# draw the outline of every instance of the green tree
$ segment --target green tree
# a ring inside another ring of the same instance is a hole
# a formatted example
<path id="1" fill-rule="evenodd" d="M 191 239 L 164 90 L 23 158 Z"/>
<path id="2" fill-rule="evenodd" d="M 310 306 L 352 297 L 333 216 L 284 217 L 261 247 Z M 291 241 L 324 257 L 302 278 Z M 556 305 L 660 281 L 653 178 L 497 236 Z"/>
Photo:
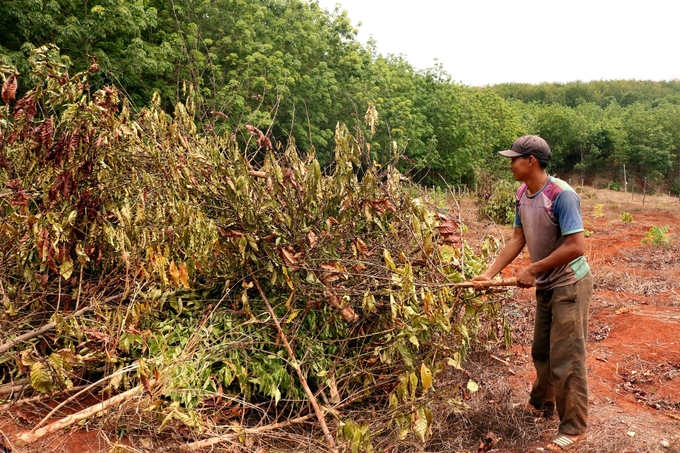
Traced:
<path id="1" fill-rule="evenodd" d="M 90 81 L 94 84 L 115 83 L 124 88 L 135 102 L 147 102 L 153 91 L 159 87 L 154 82 L 157 78 L 172 73 L 171 58 L 174 52 L 168 42 L 156 40 L 153 31 L 156 24 L 157 10 L 143 0 L 99 0 L 80 2 L 69 0 L 54 0 L 46 1 L 17 0 L 3 2 L 3 13 L 0 18 L 0 50 L 12 64 L 16 65 L 22 75 L 27 76 L 30 72 L 27 60 L 30 50 L 52 42 L 61 49 L 61 53 L 70 57 L 74 71 L 82 71 L 91 65 L 93 55 L 102 71 Z"/>
<path id="2" fill-rule="evenodd" d="M 669 173 L 673 165 L 673 158 L 672 151 L 674 147 L 672 135 L 664 129 L 658 110 L 648 108 L 637 102 L 623 111 L 623 126 L 627 136 L 627 145 L 624 149 L 621 161 L 629 166 L 633 170 L 635 175 L 646 180 L 647 178 L 658 180 Z"/>

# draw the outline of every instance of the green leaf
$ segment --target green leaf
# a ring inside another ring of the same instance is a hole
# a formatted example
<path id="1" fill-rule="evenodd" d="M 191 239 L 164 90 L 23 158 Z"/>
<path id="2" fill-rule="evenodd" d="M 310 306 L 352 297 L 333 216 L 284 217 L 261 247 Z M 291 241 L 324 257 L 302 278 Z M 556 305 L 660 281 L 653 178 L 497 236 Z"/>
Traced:
<path id="1" fill-rule="evenodd" d="M 32 387 L 37 391 L 43 393 L 47 393 L 52 391 L 53 389 L 52 377 L 48 369 L 40 362 L 35 362 L 31 367 L 30 374 L 30 378 Z"/>
<path id="2" fill-rule="evenodd" d="M 420 406 L 417 411 L 415 415 L 416 419 L 413 425 L 413 430 L 420 440 L 424 442 L 429 433 L 429 429 L 433 418 L 430 410 L 424 406 Z"/>
<path id="3" fill-rule="evenodd" d="M 70 257 L 66 257 L 62 263 L 61 264 L 59 270 L 60 274 L 64 279 L 68 279 L 71 277 L 74 265 L 74 264 Z"/>
<path id="4" fill-rule="evenodd" d="M 448 245 L 442 245 L 440 248 L 440 254 L 443 262 L 448 263 L 455 259 L 457 255 L 457 251 L 452 246 Z"/>
<path id="5" fill-rule="evenodd" d="M 453 357 L 447 359 L 447 363 L 448 365 L 453 367 L 456 369 L 461 370 L 462 368 L 462 363 L 460 353 L 456 352 L 457 353 L 454 353 Z"/>
<path id="6" fill-rule="evenodd" d="M 466 387 L 472 393 L 476 393 L 479 389 L 478 384 L 475 382 L 471 380 L 469 380 Z"/>
<path id="7" fill-rule="evenodd" d="M 288 317 L 286 319 L 284 323 L 286 324 L 289 323 L 295 319 L 299 314 L 302 310 L 300 309 L 292 309 Z"/>
<path id="8" fill-rule="evenodd" d="M 420 371 L 421 381 L 425 394 L 432 387 L 433 377 L 432 372 L 429 367 L 422 362 Z"/>
<path id="9" fill-rule="evenodd" d="M 362 306 L 362 309 L 368 313 L 372 313 L 376 312 L 375 298 L 373 294 L 368 291 L 366 291 L 364 295 Z"/>
<path id="10" fill-rule="evenodd" d="M 390 252 L 386 249 L 384 249 L 383 256 L 384 259 L 386 264 L 390 270 L 395 271 L 396 271 L 396 266 L 391 256 Z"/>

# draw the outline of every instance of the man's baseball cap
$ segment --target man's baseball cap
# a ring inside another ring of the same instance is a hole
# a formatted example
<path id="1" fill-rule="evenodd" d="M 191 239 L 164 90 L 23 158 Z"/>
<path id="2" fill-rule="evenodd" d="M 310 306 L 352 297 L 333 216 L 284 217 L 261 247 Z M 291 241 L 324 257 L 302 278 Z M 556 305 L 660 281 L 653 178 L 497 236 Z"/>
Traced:
<path id="1" fill-rule="evenodd" d="M 549 160 L 552 154 L 550 147 L 544 139 L 535 135 L 525 135 L 515 140 L 513 144 L 509 150 L 499 151 L 499 154 L 508 157 L 528 156 L 532 155 L 541 159 Z"/>

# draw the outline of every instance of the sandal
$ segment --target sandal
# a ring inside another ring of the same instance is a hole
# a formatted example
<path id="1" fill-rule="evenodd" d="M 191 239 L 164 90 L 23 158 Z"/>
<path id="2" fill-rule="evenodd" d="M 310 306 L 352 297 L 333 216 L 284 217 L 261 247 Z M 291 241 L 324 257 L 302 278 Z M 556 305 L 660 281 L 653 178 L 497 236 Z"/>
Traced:
<path id="1" fill-rule="evenodd" d="M 579 442 L 583 436 L 581 435 L 575 438 L 568 436 L 564 434 L 558 434 L 547 444 L 545 448 L 550 451 L 566 451 L 576 447 Z M 557 446 L 557 448 L 551 447 L 551 445 Z"/>

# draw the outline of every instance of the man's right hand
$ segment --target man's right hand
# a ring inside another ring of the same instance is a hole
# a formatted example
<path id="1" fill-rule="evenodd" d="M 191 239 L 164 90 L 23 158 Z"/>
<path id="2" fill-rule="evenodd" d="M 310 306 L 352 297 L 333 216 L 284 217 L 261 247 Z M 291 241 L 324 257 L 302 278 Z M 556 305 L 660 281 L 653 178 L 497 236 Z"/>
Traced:
<path id="1" fill-rule="evenodd" d="M 475 291 L 481 291 L 485 289 L 486 288 L 482 285 L 477 283 L 478 282 L 485 282 L 491 280 L 494 276 L 490 276 L 485 273 L 484 273 L 470 280 L 473 283 Z"/>

